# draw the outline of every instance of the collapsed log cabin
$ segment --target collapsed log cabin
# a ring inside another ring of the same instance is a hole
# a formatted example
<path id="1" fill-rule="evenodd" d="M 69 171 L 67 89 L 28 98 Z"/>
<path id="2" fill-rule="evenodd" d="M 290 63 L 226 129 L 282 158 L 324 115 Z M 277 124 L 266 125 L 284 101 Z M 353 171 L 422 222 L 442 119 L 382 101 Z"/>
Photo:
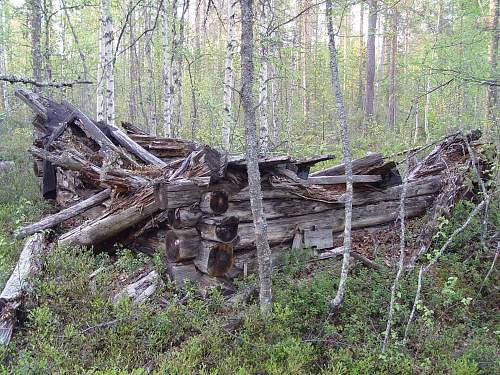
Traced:
<path id="1" fill-rule="evenodd" d="M 151 255 L 159 251 L 165 260 L 168 277 L 178 286 L 183 286 L 187 281 L 214 285 L 214 279 L 226 284 L 240 275 L 255 269 L 256 257 L 245 157 L 227 155 L 209 146 L 192 141 L 159 137 L 148 134 L 129 123 L 122 123 L 124 131 L 92 120 L 68 102 L 58 102 L 19 88 L 15 94 L 33 109 L 36 138 L 29 152 L 33 155 L 44 198 L 53 200 L 61 211 L 37 222 L 18 229 L 15 234 L 21 238 L 51 227 L 56 232 L 55 241 L 60 245 L 92 246 L 97 249 L 110 250 L 117 244 Z M 333 159 L 332 155 L 299 158 L 278 155 L 260 159 L 259 164 L 262 180 L 264 210 L 267 220 L 269 241 L 276 263 L 285 249 L 305 247 L 314 249 L 322 259 L 341 253 L 335 249 L 341 242 L 344 224 L 345 182 L 344 168 L 342 164 L 312 173 L 311 169 L 315 164 Z M 455 134 L 438 143 L 434 151 L 409 171 L 405 207 L 407 218 L 422 216 L 431 223 L 441 211 L 435 207 L 435 203 L 451 205 L 461 195 L 460 187 L 468 169 L 467 149 L 461 134 Z M 353 161 L 354 185 L 352 225 L 354 232 L 392 225 L 397 217 L 403 184 L 395 162 L 375 153 Z M 468 135 L 470 141 L 478 140 L 480 133 L 474 132 Z"/>

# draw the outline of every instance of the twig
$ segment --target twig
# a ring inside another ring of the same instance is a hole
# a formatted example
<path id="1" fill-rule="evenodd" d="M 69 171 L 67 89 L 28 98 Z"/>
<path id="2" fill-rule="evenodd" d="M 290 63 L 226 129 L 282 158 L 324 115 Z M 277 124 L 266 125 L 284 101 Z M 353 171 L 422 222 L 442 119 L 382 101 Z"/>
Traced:
<path id="1" fill-rule="evenodd" d="M 388 313 L 388 317 L 386 326 L 385 335 L 382 347 L 382 353 L 384 353 L 386 349 L 389 340 L 394 310 L 394 306 L 398 284 L 404 268 L 405 248 L 405 201 L 407 192 L 408 180 L 409 162 L 410 154 L 406 154 L 406 168 L 402 191 L 400 199 L 400 210 L 399 214 L 400 228 L 400 251 L 397 271 L 391 290 L 391 295 Z"/>
<path id="2" fill-rule="evenodd" d="M 33 85 L 37 87 L 53 87 L 57 88 L 66 87 L 71 87 L 78 84 L 93 84 L 93 81 L 83 80 L 66 81 L 58 82 L 49 82 L 37 81 L 33 79 L 29 78 L 12 75 L 0 75 L 0 81 L 8 82 L 14 84 L 14 83 L 29 84 Z"/>

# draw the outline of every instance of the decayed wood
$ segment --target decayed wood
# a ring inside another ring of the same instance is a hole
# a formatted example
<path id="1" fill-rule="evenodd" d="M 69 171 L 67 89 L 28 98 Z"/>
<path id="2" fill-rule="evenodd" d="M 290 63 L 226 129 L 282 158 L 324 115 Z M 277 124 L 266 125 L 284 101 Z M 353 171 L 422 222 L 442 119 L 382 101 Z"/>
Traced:
<path id="1" fill-rule="evenodd" d="M 23 296 L 29 284 L 29 278 L 33 276 L 37 269 L 37 259 L 43 250 L 45 237 L 42 233 L 37 233 L 31 237 L 26 241 L 17 263 L 0 296 L 0 341 L 5 347 L 10 342 L 15 322 L 15 313 L 17 308 L 21 305 Z"/>
<path id="2" fill-rule="evenodd" d="M 346 175 L 340 175 L 338 176 L 324 176 L 310 177 L 302 183 L 309 185 L 313 185 L 316 184 L 320 185 L 335 184 L 346 184 Z M 353 183 L 370 183 L 382 181 L 382 177 L 378 175 L 353 175 Z"/>
<path id="3" fill-rule="evenodd" d="M 167 165 L 165 162 L 149 152 L 119 129 L 117 128 L 112 128 L 111 131 L 113 137 L 118 143 L 124 147 L 130 152 L 135 155 L 143 161 L 147 163 L 161 167 L 165 167 Z"/>
<path id="4" fill-rule="evenodd" d="M 30 225 L 19 228 L 15 231 L 15 236 L 18 238 L 22 238 L 45 229 L 51 228 L 68 219 L 78 215 L 83 212 L 101 203 L 105 200 L 108 199 L 111 193 L 111 189 L 107 189 L 96 194 L 72 206 L 62 210 L 56 214 L 50 215 L 37 222 Z"/>
<path id="5" fill-rule="evenodd" d="M 362 174 L 377 166 L 381 166 L 384 162 L 382 154 L 378 153 L 374 153 L 358 159 L 352 161 L 353 174 Z M 342 164 L 331 167 L 312 173 L 310 177 L 328 176 L 345 175 L 345 167 L 343 163 Z"/>
<path id="6" fill-rule="evenodd" d="M 174 209 L 168 210 L 168 222 L 171 227 L 175 229 L 192 228 L 196 226 L 202 217 L 202 213 L 197 205 L 195 205 L 188 207 L 181 207 Z"/>
<path id="7" fill-rule="evenodd" d="M 166 233 L 165 244 L 166 242 L 166 255 L 168 260 L 177 262 L 192 259 L 198 255 L 201 243 L 201 239 L 200 235 L 196 229 L 192 228 L 193 229 L 188 229 L 168 230 Z"/>
<path id="8" fill-rule="evenodd" d="M 161 209 L 171 209 L 181 207 L 187 207 L 199 202 L 201 195 L 208 187 L 210 181 L 210 177 L 195 177 L 197 178 L 185 179 L 181 178 L 173 181 L 160 181 L 156 183 L 154 189 L 156 201 Z"/>
<path id="9" fill-rule="evenodd" d="M 225 191 L 219 190 L 217 191 L 213 191 L 204 193 L 201 198 L 199 206 L 201 211 L 208 214 L 217 215 L 223 214 L 227 211 L 228 207 L 228 195 Z"/>
<path id="10" fill-rule="evenodd" d="M 135 134 L 129 133 L 130 138 L 154 155 L 160 158 L 170 159 L 172 158 L 185 157 L 200 146 L 194 142 L 180 139 L 166 138 L 156 137 L 151 135 Z"/>
<path id="11" fill-rule="evenodd" d="M 209 241 L 202 241 L 198 254 L 194 262 L 198 270 L 212 276 L 223 276 L 231 267 L 233 263 L 233 245 L 226 243 L 221 243 Z"/>
<path id="12" fill-rule="evenodd" d="M 99 243 L 114 236 L 127 228 L 139 223 L 152 215 L 160 209 L 153 198 L 153 194 L 149 194 L 143 201 L 133 206 L 117 212 L 106 213 L 99 218 L 83 224 L 76 228 L 62 235 L 58 241 L 58 245 L 67 245 L 72 244 L 85 246 L 94 245 Z"/>
<path id="13" fill-rule="evenodd" d="M 52 87 L 56 88 L 71 87 L 75 85 L 82 84 L 93 84 L 93 82 L 86 80 L 63 81 L 59 82 L 50 82 L 38 81 L 34 79 L 12 75 L 0 75 L 0 81 L 4 81 L 13 84 L 15 83 L 28 84 L 38 87 Z"/>
<path id="14" fill-rule="evenodd" d="M 157 289 L 160 278 L 157 272 L 153 270 L 133 283 L 128 285 L 119 292 L 113 299 L 115 304 L 124 298 L 130 298 L 134 304 L 140 304 L 147 300 Z"/>
<path id="15" fill-rule="evenodd" d="M 17 88 L 15 92 L 15 96 L 22 100 L 26 104 L 38 115 L 42 117 L 44 121 L 48 120 L 47 108 L 41 103 L 37 94 L 21 88 Z"/>
<path id="16" fill-rule="evenodd" d="M 330 228 L 334 233 L 343 231 L 344 227 L 344 211 L 342 207 L 338 209 L 311 214 L 298 216 L 289 216 L 268 220 L 268 237 L 270 243 L 275 244 L 293 240 L 296 229 L 298 228 L 302 230 L 315 228 L 319 229 Z M 353 207 L 352 222 L 352 228 L 355 229 L 378 225 L 394 221 L 397 216 L 399 204 L 399 201 L 390 201 L 386 202 L 381 202 L 371 205 Z M 407 199 L 407 217 L 413 217 L 422 213 L 432 204 L 434 196 L 419 196 Z M 253 223 L 240 223 L 238 230 L 238 235 L 240 240 L 235 249 L 241 249 L 253 247 L 254 238 L 253 229 Z"/>
<path id="17" fill-rule="evenodd" d="M 313 228 L 309 229 L 304 229 L 304 247 L 309 248 L 313 248 L 317 250 L 329 249 L 333 247 L 333 234 L 331 228 L 316 229 L 318 228 Z"/>
<path id="18" fill-rule="evenodd" d="M 201 222 L 198 226 L 200 233 L 202 238 L 208 240 L 228 243 L 234 241 L 238 234 L 239 219 L 234 216 L 222 216 L 218 217 L 203 218 Z"/>
<path id="19" fill-rule="evenodd" d="M 183 264 L 179 263 L 173 263 L 169 262 L 166 267 L 168 276 L 173 283 L 176 287 L 181 288 L 185 286 L 189 282 L 196 283 L 200 281 L 202 277 L 202 273 L 197 269 L 193 263 L 187 263 Z"/>
<path id="20" fill-rule="evenodd" d="M 15 165 L 13 161 L 8 161 L 0 160 L 0 172 L 6 171 L 14 167 L 14 165 Z"/>

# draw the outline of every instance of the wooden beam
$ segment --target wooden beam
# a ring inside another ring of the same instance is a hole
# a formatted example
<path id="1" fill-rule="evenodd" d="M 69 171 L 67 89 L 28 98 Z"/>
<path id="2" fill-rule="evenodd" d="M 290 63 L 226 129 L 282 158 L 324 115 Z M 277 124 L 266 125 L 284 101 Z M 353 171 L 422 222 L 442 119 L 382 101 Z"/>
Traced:
<path id="1" fill-rule="evenodd" d="M 339 175 L 337 176 L 327 176 L 309 177 L 306 181 L 305 179 L 303 183 L 307 185 L 321 185 L 342 184 L 346 184 L 346 175 Z M 382 181 L 382 177 L 379 175 L 353 175 L 353 183 L 370 183 Z"/>

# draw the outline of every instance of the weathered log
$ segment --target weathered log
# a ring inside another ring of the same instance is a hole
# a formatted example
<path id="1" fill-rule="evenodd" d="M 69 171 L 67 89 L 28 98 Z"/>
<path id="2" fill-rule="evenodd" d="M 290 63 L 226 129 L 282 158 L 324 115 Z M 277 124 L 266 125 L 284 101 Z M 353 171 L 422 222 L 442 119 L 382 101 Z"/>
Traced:
<path id="1" fill-rule="evenodd" d="M 141 134 L 133 134 L 129 132 L 130 138 L 147 150 L 156 156 L 160 158 L 170 159 L 173 158 L 185 157 L 200 146 L 196 143 L 191 141 L 179 139 L 155 137 L 156 136 Z"/>
<path id="2" fill-rule="evenodd" d="M 58 245 L 67 245 L 72 244 L 85 246 L 97 244 L 114 236 L 124 230 L 146 219 L 159 210 L 159 207 L 153 199 L 146 199 L 133 206 L 117 212 L 106 213 L 100 217 L 90 222 L 84 224 L 62 235 L 58 241 Z"/>
<path id="3" fill-rule="evenodd" d="M 233 245 L 226 243 L 221 243 L 209 241 L 202 241 L 199 251 L 194 263 L 198 270 L 212 276 L 223 276 L 231 267 L 233 263 Z"/>
<path id="4" fill-rule="evenodd" d="M 202 239 L 227 243 L 231 242 L 235 240 L 238 234 L 239 219 L 234 216 L 225 216 L 223 217 L 217 217 L 203 218 L 201 222 L 198 226 Z"/>
<path id="5" fill-rule="evenodd" d="M 15 314 L 17 309 L 21 304 L 25 293 L 29 283 L 29 280 L 37 270 L 37 259 L 43 250 L 45 236 L 41 233 L 37 233 L 31 237 L 26 241 L 17 263 L 0 296 L 0 341 L 5 347 L 9 343 L 11 338 L 16 319 Z"/>
<path id="6" fill-rule="evenodd" d="M 225 191 L 219 190 L 217 191 L 213 191 L 204 193 L 201 198 L 199 206 L 201 211 L 205 213 L 215 215 L 219 215 L 223 214 L 227 211 L 229 202 L 228 195 Z"/>
<path id="7" fill-rule="evenodd" d="M 333 234 L 331 228 L 324 228 L 320 229 L 314 228 L 309 229 L 304 229 L 304 247 L 309 248 L 313 248 L 317 250 L 329 249 L 333 247 Z"/>
<path id="8" fill-rule="evenodd" d="M 307 185 L 315 185 L 342 184 L 346 184 L 346 175 L 339 175 L 337 176 L 324 176 L 310 177 L 302 182 Z M 353 183 L 370 183 L 382 181 L 382 177 L 378 175 L 353 175 Z"/>
<path id="9" fill-rule="evenodd" d="M 181 263 L 173 263 L 169 262 L 166 267 L 167 273 L 172 283 L 178 288 L 183 288 L 188 283 L 196 283 L 200 281 L 202 277 L 202 273 L 198 270 L 192 262 L 183 264 Z"/>
<path id="10" fill-rule="evenodd" d="M 172 228 L 177 229 L 192 228 L 196 226 L 202 217 L 202 213 L 198 206 L 194 205 L 189 207 L 181 207 L 174 209 L 168 210 L 168 223 Z"/>
<path id="11" fill-rule="evenodd" d="M 352 166 L 353 174 L 364 174 L 374 168 L 380 166 L 384 164 L 383 156 L 379 153 L 374 153 L 358 159 L 352 160 Z M 328 176 L 345 175 L 345 167 L 343 163 L 342 164 L 331 167 L 312 173 L 310 177 Z"/>
<path id="12" fill-rule="evenodd" d="M 157 272 L 154 270 L 142 277 L 136 281 L 130 284 L 123 288 L 120 292 L 116 294 L 113 300 L 115 304 L 119 302 L 124 298 L 130 298 L 133 304 L 140 304 L 147 300 L 157 289 L 160 278 Z"/>
<path id="13" fill-rule="evenodd" d="M 12 161 L 8 161 L 0 160 L 0 172 L 7 171 L 12 168 L 14 167 L 15 163 Z"/>
<path id="14" fill-rule="evenodd" d="M 292 240 L 296 231 L 315 228 L 320 229 L 331 228 L 332 232 L 341 232 L 344 228 L 344 210 L 341 208 L 322 212 L 298 216 L 287 216 L 267 221 L 268 227 L 268 239 L 271 244 L 277 244 Z M 399 201 L 389 201 L 365 206 L 356 206 L 353 208 L 352 223 L 352 228 L 354 229 L 383 224 L 395 220 L 398 215 Z M 433 203 L 434 196 L 419 196 L 406 199 L 406 217 L 413 217 L 422 213 Z M 240 223 L 238 230 L 239 242 L 234 249 L 238 250 L 253 247 L 255 237 L 253 223 Z"/>
<path id="15" fill-rule="evenodd" d="M 155 184 L 154 189 L 154 195 L 159 207 L 162 209 L 170 209 L 189 206 L 199 202 L 201 195 L 208 187 L 210 181 L 210 177 L 195 177 L 197 178 L 185 179 L 179 179 L 172 181 L 160 181 Z"/>
<path id="16" fill-rule="evenodd" d="M 41 116 L 44 121 L 48 121 L 48 113 L 47 109 L 40 101 L 38 95 L 25 89 L 19 88 L 15 92 L 15 96 L 22 100 L 26 104 L 38 115 Z"/>
<path id="17" fill-rule="evenodd" d="M 94 195 L 89 198 L 82 201 L 55 214 L 47 216 L 38 222 L 19 228 L 15 232 L 15 236 L 18 238 L 22 238 L 45 229 L 51 228 L 68 219 L 78 215 L 95 206 L 101 203 L 109 197 L 111 193 L 111 189 L 109 188 Z"/>
<path id="18" fill-rule="evenodd" d="M 177 262 L 192 259 L 198 255 L 201 243 L 201 239 L 200 235 L 196 229 L 192 228 L 193 229 L 188 229 L 168 230 L 166 233 L 165 244 L 166 242 L 166 252 L 167 260 Z"/>
<path id="19" fill-rule="evenodd" d="M 149 152 L 119 129 L 117 128 L 111 128 L 111 133 L 114 139 L 121 145 L 131 153 L 136 156 L 143 161 L 147 163 L 161 167 L 165 167 L 167 165 L 165 162 Z"/>

